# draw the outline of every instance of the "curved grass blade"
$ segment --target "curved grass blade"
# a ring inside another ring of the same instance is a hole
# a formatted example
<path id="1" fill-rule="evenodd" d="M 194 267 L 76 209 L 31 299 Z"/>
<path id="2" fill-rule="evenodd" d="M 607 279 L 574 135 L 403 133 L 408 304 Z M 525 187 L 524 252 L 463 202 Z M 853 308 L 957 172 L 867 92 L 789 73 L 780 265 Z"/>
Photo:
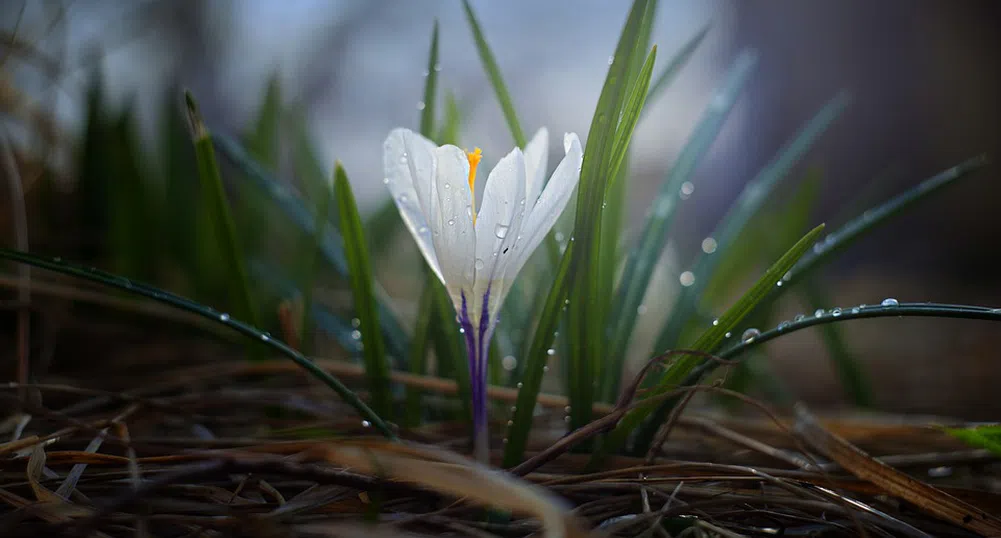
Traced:
<path id="1" fill-rule="evenodd" d="M 875 208 L 865 212 L 861 215 L 825 237 L 823 241 L 819 243 L 782 279 L 787 282 L 793 282 L 817 267 L 838 252 L 866 233 L 912 206 L 913 204 L 971 174 L 987 165 L 989 160 L 984 154 L 967 160 L 932 177 Z"/>
<path id="2" fill-rule="evenodd" d="M 104 285 L 132 294 L 144 297 L 194 314 L 229 328 L 275 351 L 291 360 L 332 389 L 364 419 L 369 421 L 378 431 L 388 438 L 395 439 L 395 435 L 385 422 L 355 394 L 337 379 L 297 351 L 280 341 L 261 331 L 254 326 L 191 300 L 152 286 L 92 268 L 85 268 L 67 263 L 58 258 L 49 260 L 27 253 L 0 247 L 0 258 L 7 259 Z"/>
<path id="3" fill-rule="evenodd" d="M 725 340 L 725 335 L 732 330 L 754 309 L 756 305 L 767 297 L 785 272 L 791 267 L 804 255 L 823 232 L 825 226 L 819 225 L 802 238 L 765 272 L 757 282 L 707 330 L 688 349 L 695 351 L 712 352 Z M 618 450 L 624 445 L 629 435 L 651 414 L 657 404 L 648 404 L 637 408 L 626 415 L 606 438 L 599 457 Z M 664 393 L 675 385 L 695 367 L 700 359 L 694 356 L 682 356 L 665 372 L 651 392 L 651 396 Z M 657 412 L 638 433 L 634 452 L 645 453 L 655 433 L 671 408 L 671 400 L 657 408 Z"/>
<path id="4" fill-rule="evenodd" d="M 525 136 L 517 116 L 509 93 L 493 54 L 483 35 L 482 29 L 470 5 L 468 0 L 463 0 L 463 5 L 465 12 L 479 56 L 502 109 L 504 116 L 515 142 L 518 147 L 524 148 L 527 143 Z"/>
<path id="5" fill-rule="evenodd" d="M 717 244 L 717 251 L 724 252 L 729 249 L 747 223 L 770 196 L 777 184 L 802 157 L 814 142 L 840 114 L 848 104 L 848 94 L 841 93 L 831 100 L 806 124 L 789 144 L 763 169 L 746 186 L 712 235 Z M 719 254 L 700 256 L 692 270 L 695 279 L 692 284 L 682 288 L 670 311 L 670 318 L 658 337 L 655 349 L 660 350 L 677 347 L 682 332 L 688 320 L 697 306 L 708 281 L 718 265 L 720 258 Z"/>
<path id="6" fill-rule="evenodd" d="M 678 194 L 683 184 L 691 178 L 701 160 L 717 136 L 726 118 L 749 77 L 757 61 L 754 53 L 744 52 L 736 61 L 723 84 L 718 90 L 712 101 L 713 105 L 706 110 L 675 163 L 671 168 L 651 207 L 638 242 L 629 255 L 610 319 L 614 326 L 611 332 L 609 354 L 611 362 L 603 379 L 602 396 L 607 401 L 614 401 L 619 388 L 625 355 L 640 305 L 644 297 L 656 264 L 668 239 L 668 232 L 678 204 Z"/>
<path id="7" fill-rule="evenodd" d="M 378 318 L 377 303 L 374 293 L 372 276 L 365 237 L 353 194 L 345 172 L 338 161 L 335 166 L 334 192 L 340 215 L 340 224 L 345 243 L 345 252 L 349 267 L 351 284 L 363 347 L 363 356 L 373 408 L 380 416 L 390 417 L 392 412 L 392 397 L 390 389 L 389 368 Z"/>
<path id="8" fill-rule="evenodd" d="M 215 133 L 210 136 L 215 147 L 241 170 L 244 176 L 258 188 L 264 190 L 276 205 L 304 234 L 315 234 L 313 215 L 293 193 L 276 180 L 251 158 L 239 144 L 228 137 Z M 403 358 L 407 355 L 408 339 L 393 312 L 385 306 L 387 302 L 385 292 L 374 282 L 376 295 L 379 299 L 378 309 L 381 328 L 386 337 L 386 343 L 390 354 L 399 361 L 399 367 L 403 367 Z M 324 234 L 320 247 L 323 256 L 336 272 L 344 277 L 348 277 L 348 267 L 343 248 L 343 239 L 336 230 L 331 230 Z"/>
<path id="9" fill-rule="evenodd" d="M 562 259 L 547 297 L 528 349 L 524 356 L 525 361 L 516 403 L 506 433 L 507 442 L 504 448 L 503 467 L 509 468 L 521 463 L 529 433 L 531 429 L 536 401 L 539 393 L 546 364 L 549 356 L 547 351 L 550 347 L 553 340 L 570 286 L 569 272 L 572 258 L 573 243 L 570 243 Z"/>
<path id="10" fill-rule="evenodd" d="M 227 202 L 223 185 L 209 133 L 198 112 L 196 103 L 190 93 L 184 92 L 193 138 L 202 194 L 207 197 L 207 206 L 202 207 L 208 214 L 218 242 L 217 246 L 225 257 L 223 261 L 231 272 L 233 301 L 239 315 L 255 326 L 260 326 L 259 318 L 253 302 L 249 278 L 241 248 L 237 238 L 235 227 Z"/>
<path id="11" fill-rule="evenodd" d="M 658 77 L 652 82 L 647 95 L 647 102 L 654 102 L 673 81 L 690 59 L 709 31 L 710 27 L 707 25 L 687 42 L 674 55 Z"/>
<path id="12" fill-rule="evenodd" d="M 620 132 L 618 119 L 622 117 L 627 100 L 642 105 L 641 100 L 631 99 L 626 77 L 635 55 L 642 54 L 637 40 L 645 16 L 649 16 L 647 0 L 634 0 L 628 17 L 622 31 L 597 104 L 587 138 L 587 147 L 583 158 L 576 209 L 574 231 L 575 248 L 571 268 L 573 284 L 568 313 L 569 352 L 568 363 L 568 393 L 571 407 L 570 426 L 573 430 L 590 422 L 595 388 L 600 372 L 604 334 L 604 312 L 592 306 L 602 304 L 601 233 L 602 208 L 609 183 L 614 178 L 611 164 L 615 158 L 613 149 L 617 147 L 625 149 L 629 145 L 619 140 L 624 136 L 631 136 L 632 132 Z M 649 77 L 645 85 L 633 84 L 632 92 L 641 91 L 645 99 Z"/>

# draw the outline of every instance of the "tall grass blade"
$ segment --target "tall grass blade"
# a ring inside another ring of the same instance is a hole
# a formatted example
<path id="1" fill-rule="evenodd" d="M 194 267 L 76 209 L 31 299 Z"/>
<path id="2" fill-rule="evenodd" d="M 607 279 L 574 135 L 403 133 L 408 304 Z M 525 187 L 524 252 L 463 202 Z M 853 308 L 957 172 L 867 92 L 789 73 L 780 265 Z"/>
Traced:
<path id="1" fill-rule="evenodd" d="M 815 141 L 840 114 L 850 101 L 847 95 L 842 93 L 831 100 L 807 123 L 787 146 L 762 170 L 746 186 L 712 235 L 717 244 L 717 251 L 725 252 L 731 247 L 741 231 L 771 195 L 778 183 L 803 156 Z M 662 350 L 677 347 L 684 327 L 697 306 L 708 281 L 718 265 L 721 256 L 709 254 L 699 257 L 692 270 L 694 280 L 691 285 L 682 288 L 670 311 L 670 318 L 658 337 L 655 349 Z"/>
<path id="2" fill-rule="evenodd" d="M 223 184 L 209 133 L 198 112 L 196 103 L 190 93 L 185 92 L 185 97 L 200 180 L 201 192 L 208 203 L 201 208 L 208 212 L 208 218 L 218 242 L 216 246 L 223 254 L 225 266 L 230 269 L 230 283 L 233 303 L 238 316 L 248 320 L 254 326 L 260 326 L 258 315 L 253 300 L 249 277 L 245 264 L 245 258 L 238 240 L 233 220 L 227 202 Z"/>
<path id="3" fill-rule="evenodd" d="M 138 281 L 129 279 L 92 268 L 88 269 L 68 263 L 59 259 L 49 260 L 27 253 L 15 250 L 0 248 L 0 257 L 104 285 L 198 315 L 213 322 L 227 327 L 275 351 L 291 360 L 332 389 L 347 403 L 357 410 L 360 416 L 371 423 L 373 427 L 389 439 L 396 439 L 395 435 L 385 422 L 355 394 L 337 379 L 297 351 L 255 327 L 221 312 L 188 299 Z"/>
<path id="4" fill-rule="evenodd" d="M 545 368 L 549 357 L 548 350 L 552 345 L 570 285 L 569 273 L 573 252 L 573 242 L 565 252 L 552 285 L 546 299 L 529 347 L 524 356 L 525 365 L 522 371 L 517 400 L 506 433 L 507 442 L 504 448 L 503 463 L 504 468 L 513 467 L 522 461 L 525 447 L 532 424 L 536 401 L 540 390 Z"/>
<path id="5" fill-rule="evenodd" d="M 441 144 L 445 144 L 460 145 L 459 134 L 462 116 L 455 96 L 450 92 L 446 92 L 445 99 L 445 112 L 443 121 L 435 139 Z"/>
<path id="6" fill-rule="evenodd" d="M 238 143 L 227 137 L 216 133 L 211 136 L 214 146 L 243 172 L 243 176 L 252 182 L 253 186 L 265 192 L 277 208 L 289 218 L 303 233 L 311 235 L 315 233 L 313 213 L 288 189 L 275 179 L 250 157 Z M 388 302 L 385 292 L 375 283 L 375 292 L 379 300 L 379 318 L 389 353 L 400 361 L 399 367 L 403 367 L 403 358 L 407 356 L 408 339 L 393 312 L 384 305 Z M 322 256 L 340 276 L 348 277 L 348 267 L 344 252 L 343 239 L 335 230 L 329 230 L 324 236 L 321 245 Z"/>
<path id="7" fill-rule="evenodd" d="M 695 351 L 712 352 L 724 341 L 726 333 L 732 331 L 753 310 L 756 305 L 767 297 L 780 279 L 812 245 L 824 230 L 824 226 L 820 225 L 804 236 L 776 262 L 765 273 L 756 283 L 707 330 L 688 349 Z M 605 453 L 615 452 L 624 445 L 628 437 L 654 410 L 656 403 L 638 407 L 623 418 L 615 429 L 607 436 L 602 449 Z M 651 395 L 660 394 L 674 386 L 696 366 L 700 358 L 692 356 L 682 356 L 659 379 Z M 645 452 L 670 408 L 669 402 L 658 409 L 656 414 L 637 435 L 635 452 Z"/>
<path id="8" fill-rule="evenodd" d="M 349 267 L 351 285 L 363 348 L 363 356 L 373 408 L 380 416 L 390 417 L 392 412 L 392 397 L 390 389 L 389 368 L 379 322 L 370 263 L 362 225 L 353 194 L 344 169 L 339 162 L 335 164 L 334 192 L 340 216 L 340 222 L 345 244 L 345 252 Z"/>
<path id="9" fill-rule="evenodd" d="M 523 130 L 515 112 L 512 100 L 503 79 L 493 53 L 486 41 L 479 23 L 470 5 L 468 0 L 463 0 L 463 5 L 468 23 L 470 27 L 477 50 L 486 73 L 494 90 L 515 143 L 519 147 L 524 148 L 527 143 Z"/>
<path id="10" fill-rule="evenodd" d="M 582 165 L 576 209 L 574 232 L 575 247 L 570 269 L 573 283 L 568 314 L 569 349 L 568 366 L 568 394 L 571 406 L 570 427 L 575 430 L 590 421 L 596 381 L 600 375 L 604 334 L 604 313 L 593 306 L 602 304 L 601 257 L 603 253 L 600 246 L 602 210 L 606 192 L 614 172 L 611 167 L 614 157 L 614 148 L 628 147 L 620 142 L 623 136 L 631 136 L 631 132 L 619 132 L 619 120 L 630 94 L 627 82 L 628 71 L 635 55 L 642 54 L 637 39 L 647 13 L 648 1 L 635 0 L 621 34 L 599 98 L 589 131 Z M 641 85 L 633 84 L 633 92 L 637 91 Z M 648 87 L 644 86 L 640 89 L 645 96 Z"/>
<path id="11" fill-rule="evenodd" d="M 745 51 L 737 60 L 695 129 L 668 173 L 652 205 L 643 227 L 639 240 L 629 255 L 609 320 L 615 326 L 611 331 L 609 352 L 610 362 L 607 373 L 603 378 L 602 394 L 605 401 L 614 401 L 619 388 L 625 355 L 640 306 L 650 282 L 656 264 L 666 244 L 671 223 L 676 210 L 682 185 L 691 178 L 698 165 L 718 135 L 726 118 L 744 87 L 756 63 L 756 55 Z"/>

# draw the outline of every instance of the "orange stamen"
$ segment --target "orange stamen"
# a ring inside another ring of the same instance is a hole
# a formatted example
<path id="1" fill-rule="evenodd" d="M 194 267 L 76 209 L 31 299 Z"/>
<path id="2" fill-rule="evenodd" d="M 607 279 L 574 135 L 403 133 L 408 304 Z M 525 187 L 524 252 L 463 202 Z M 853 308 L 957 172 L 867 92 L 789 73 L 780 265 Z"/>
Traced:
<path id="1" fill-rule="evenodd" d="M 469 164 L 469 174 L 468 179 L 471 195 L 472 203 L 475 209 L 475 191 L 474 187 L 477 168 L 482 157 L 482 153 L 480 148 L 476 148 L 471 152 L 467 152 L 467 156 Z M 472 217 L 474 226 L 476 221 L 476 214 L 474 209 Z"/>

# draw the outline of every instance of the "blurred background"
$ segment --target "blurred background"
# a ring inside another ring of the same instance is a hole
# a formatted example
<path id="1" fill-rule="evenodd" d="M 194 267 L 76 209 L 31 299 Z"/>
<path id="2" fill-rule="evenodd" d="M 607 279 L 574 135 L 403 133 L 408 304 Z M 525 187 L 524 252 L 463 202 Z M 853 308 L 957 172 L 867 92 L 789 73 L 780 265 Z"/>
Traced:
<path id="1" fill-rule="evenodd" d="M 54 255 L 89 255 L 70 246 L 101 244 L 67 216 L 65 199 L 99 197 L 84 179 L 115 180 L 81 157 L 95 98 L 109 111 L 129 111 L 129 134 L 140 147 L 163 148 L 170 116 L 181 109 L 180 89 L 192 91 L 211 130 L 236 136 L 246 134 L 259 119 L 269 86 L 281 106 L 298 112 L 326 176 L 337 158 L 345 164 L 363 213 L 375 213 L 388 199 L 381 183 L 381 144 L 391 127 L 417 125 L 432 23 L 440 21 L 440 90 L 453 94 L 462 118 L 461 143 L 483 148 L 488 167 L 514 145 L 475 49 L 459 0 L 396 2 L 366 0 L 64 1 L 0 2 L 3 38 L 0 102 L 5 136 L 12 141 L 29 209 L 31 250 Z M 852 104 L 783 184 L 782 193 L 792 193 L 803 176 L 815 171 L 823 180 L 809 224 L 837 225 L 942 170 L 983 152 L 996 161 L 1001 153 L 1001 5 L 993 1 L 883 0 L 741 2 L 734 0 L 663 0 L 653 36 L 663 62 L 708 23 L 710 32 L 678 79 L 649 110 L 633 140 L 626 232 L 636 232 L 651 198 L 731 63 L 743 49 L 758 53 L 758 67 L 693 182 L 697 187 L 680 211 L 672 235 L 673 276 L 683 269 L 744 186 L 824 103 L 842 89 L 851 92 Z M 830 304 L 816 305 L 794 297 L 782 303 L 780 320 L 815 308 L 879 303 L 883 298 L 1001 306 L 1001 225 L 1001 187 L 996 164 L 883 227 L 846 251 L 821 275 Z M 599 0 L 479 2 L 473 2 L 527 132 L 548 126 L 555 156 L 564 131 L 585 135 L 628 6 Z M 996 420 L 1001 406 L 994 390 L 1001 381 L 1001 332 L 987 322 L 913 319 L 864 320 L 842 326 L 847 346 L 868 372 L 877 409 Z M 806 330 L 769 345 L 767 365 L 793 394 L 817 405 L 840 406 L 847 402 L 819 336 Z M 0 197 L 0 235 L 5 246 L 15 246 L 14 200 L 5 186 Z M 271 166 L 278 177 L 297 177 L 294 142 L 281 140 Z M 169 153 L 150 149 L 152 166 L 170 173 Z M 409 279 L 396 286 L 388 275 L 383 285 L 406 302 Z M 184 211 L 182 195 L 166 211 Z M 170 284 L 174 276 L 158 274 L 158 282 Z"/>

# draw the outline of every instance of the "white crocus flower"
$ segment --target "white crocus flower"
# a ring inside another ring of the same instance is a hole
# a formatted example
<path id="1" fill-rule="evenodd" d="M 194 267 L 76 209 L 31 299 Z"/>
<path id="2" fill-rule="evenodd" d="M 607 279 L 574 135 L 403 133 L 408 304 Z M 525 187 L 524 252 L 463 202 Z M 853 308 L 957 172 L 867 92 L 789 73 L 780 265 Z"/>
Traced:
<path id="1" fill-rule="evenodd" d="M 488 176 L 479 209 L 476 209 L 474 187 L 481 151 L 467 152 L 453 145 L 440 146 L 410 130 L 399 128 L 390 133 L 384 144 L 385 181 L 401 215 L 431 269 L 444 285 L 452 298 L 467 345 L 472 386 L 475 455 L 482 461 L 486 459 L 488 450 L 486 393 L 487 354 L 500 307 L 517 274 L 550 230 L 567 204 L 578 182 L 583 155 L 579 138 L 573 132 L 564 136 L 565 155 L 543 190 L 548 158 L 548 133 L 545 128 L 539 130 L 523 151 L 517 147 L 500 160 Z"/>

